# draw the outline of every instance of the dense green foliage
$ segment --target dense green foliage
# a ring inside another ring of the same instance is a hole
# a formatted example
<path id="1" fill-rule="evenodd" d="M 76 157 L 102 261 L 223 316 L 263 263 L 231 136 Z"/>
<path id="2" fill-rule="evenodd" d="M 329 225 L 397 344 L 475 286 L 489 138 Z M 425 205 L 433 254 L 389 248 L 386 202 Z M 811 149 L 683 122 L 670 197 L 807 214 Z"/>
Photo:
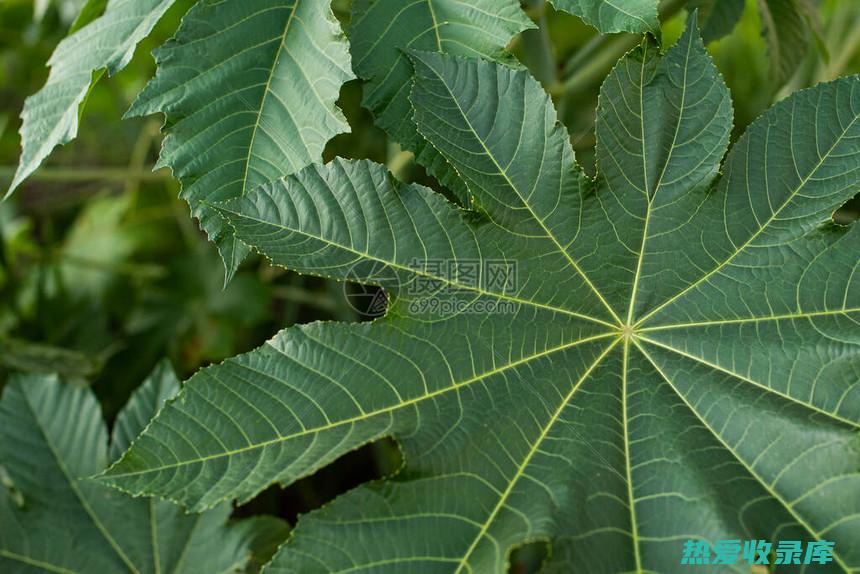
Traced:
<path id="1" fill-rule="evenodd" d="M 0 567 L 11 572 L 528 572 L 676 572 L 685 539 L 834 540 L 833 560 L 815 572 L 860 571 L 860 273 L 860 241 L 850 202 L 860 187 L 860 76 L 856 76 L 860 7 L 833 0 L 820 6 L 809 0 L 616 2 L 607 0 L 499 1 L 249 0 L 79 2 L 81 16 L 62 2 L 35 5 L 35 30 L 72 29 L 53 54 L 46 86 L 22 106 L 22 157 L 11 182 L 22 191 L 0 207 L 2 239 L 0 362 L 10 373 L 0 405 Z M 89 116 L 115 118 L 130 105 L 118 155 L 81 128 L 81 142 L 58 152 L 61 168 L 39 166 L 55 146 L 72 140 Z M 129 168 L 77 169 L 79 149 Z M 23 0 L 0 9 L 0 23 L 30 16 Z M 193 376 L 181 385 L 162 355 Z M 146 53 L 131 58 L 138 43 L 154 50 L 157 73 Z M 160 137 L 162 143 L 154 174 L 145 173 Z M 160 136 L 149 114 L 166 118 Z M 127 66 L 135 73 L 98 80 Z M 373 309 L 352 296 L 368 292 Z"/>
<path id="2" fill-rule="evenodd" d="M 163 404 L 179 390 L 179 382 L 168 366 L 160 366 L 134 395 L 118 415 L 109 444 L 98 404 L 90 391 L 63 384 L 54 377 L 23 376 L 11 381 L 0 404 L 0 450 L 15 496 L 0 496 L 0 566 L 7 572 L 17 571 L 22 564 L 34 571 L 75 572 L 227 572 L 265 562 L 287 531 L 284 524 L 271 517 L 250 518 L 226 527 L 224 523 L 230 512 L 228 504 L 198 515 L 188 515 L 177 505 L 153 499 L 134 499 L 86 479 L 104 468 L 108 460 L 123 452 Z"/>

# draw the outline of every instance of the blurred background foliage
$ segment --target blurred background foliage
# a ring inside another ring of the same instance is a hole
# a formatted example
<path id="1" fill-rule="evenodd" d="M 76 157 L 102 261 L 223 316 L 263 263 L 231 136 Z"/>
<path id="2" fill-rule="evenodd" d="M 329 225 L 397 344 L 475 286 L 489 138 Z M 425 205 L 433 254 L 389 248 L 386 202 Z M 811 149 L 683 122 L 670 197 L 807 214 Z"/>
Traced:
<path id="1" fill-rule="evenodd" d="M 119 120 L 154 71 L 151 51 L 171 36 L 192 0 L 179 0 L 139 49 L 129 67 L 115 78 L 97 83 L 87 102 L 77 141 L 58 150 L 12 199 L 0 204 L 0 385 L 12 371 L 57 372 L 72 384 L 93 385 L 109 420 L 162 356 L 170 359 L 182 379 L 207 364 L 250 350 L 283 328 L 301 321 L 367 319 L 350 307 L 343 286 L 273 268 L 259 258 L 249 258 L 233 281 L 224 288 L 222 263 L 178 197 L 178 185 L 166 170 L 152 172 L 160 145 L 160 118 Z M 736 138 L 765 108 L 794 91 L 843 75 L 860 72 L 860 1 L 851 0 L 663 0 L 663 43 L 667 47 L 681 35 L 690 7 L 698 7 L 700 23 L 710 41 L 709 48 L 734 97 Z M 524 7 L 540 27 L 515 39 L 510 49 L 552 93 L 582 165 L 593 173 L 594 119 L 599 85 L 617 59 L 643 39 L 629 34 L 600 36 L 576 18 L 553 10 L 544 0 L 524 0 Z M 45 62 L 74 21 L 85 0 L 1 0 L 0 17 L 0 189 L 9 185 L 19 154 L 18 115 L 27 96 L 37 91 L 48 77 Z M 294 520 L 297 514 L 318 506 L 355 484 L 396 471 L 400 460 L 396 445 L 384 441 L 351 454 L 334 466 L 285 490 L 272 488 L 237 513 L 266 512 Z M 340 101 L 353 130 L 335 138 L 327 147 L 326 158 L 339 155 L 385 162 L 397 177 L 439 187 L 375 126 L 361 104 L 362 84 L 355 80 L 344 87 Z M 538 543 L 516 551 L 512 571 L 533 571 L 546 548 Z M 349 0 L 334 0 L 335 14 L 346 24 L 349 18 Z M 842 222 L 856 219 L 856 200 L 836 216 Z"/>

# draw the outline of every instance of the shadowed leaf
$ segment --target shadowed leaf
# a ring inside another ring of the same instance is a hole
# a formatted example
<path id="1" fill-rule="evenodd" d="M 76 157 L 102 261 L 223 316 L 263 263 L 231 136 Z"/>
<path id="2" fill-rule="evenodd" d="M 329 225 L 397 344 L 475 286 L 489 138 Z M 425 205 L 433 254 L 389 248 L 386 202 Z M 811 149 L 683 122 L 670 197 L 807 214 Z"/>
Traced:
<path id="1" fill-rule="evenodd" d="M 0 491 L 0 570 L 10 573 L 51 572 L 90 574 L 98 572 L 162 573 L 203 573 L 249 571 L 253 549 L 264 552 L 255 562 L 265 561 L 273 550 L 272 537 L 285 538 L 287 526 L 274 518 L 259 517 L 227 525 L 229 504 L 199 515 L 188 515 L 179 506 L 154 499 L 135 499 L 87 479 L 105 468 L 109 452 L 122 453 L 166 400 L 179 390 L 178 381 L 168 365 L 162 364 L 135 394 L 118 416 L 110 446 L 98 405 L 90 390 L 66 386 L 50 375 L 18 377 L 5 388 L 0 408 L 0 455 L 12 483 L 23 497 L 23 505 L 15 504 L 13 496 Z"/>

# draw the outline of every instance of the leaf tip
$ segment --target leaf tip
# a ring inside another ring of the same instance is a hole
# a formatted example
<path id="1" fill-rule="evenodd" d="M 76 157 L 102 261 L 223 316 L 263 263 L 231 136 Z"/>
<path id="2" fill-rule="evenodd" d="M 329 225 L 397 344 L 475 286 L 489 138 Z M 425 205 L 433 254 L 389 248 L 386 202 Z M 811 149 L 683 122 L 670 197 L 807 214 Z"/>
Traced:
<path id="1" fill-rule="evenodd" d="M 0 202 L 8 200 L 26 179 L 32 174 L 35 169 L 24 166 L 24 164 L 19 164 L 7 189 Z"/>

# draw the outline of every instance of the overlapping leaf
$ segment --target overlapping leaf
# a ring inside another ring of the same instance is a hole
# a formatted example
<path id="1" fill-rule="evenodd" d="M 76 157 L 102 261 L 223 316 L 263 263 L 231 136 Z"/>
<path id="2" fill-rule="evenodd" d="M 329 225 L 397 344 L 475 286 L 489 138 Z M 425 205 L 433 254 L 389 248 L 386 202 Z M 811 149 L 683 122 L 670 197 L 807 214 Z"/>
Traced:
<path id="1" fill-rule="evenodd" d="M 21 116 L 23 121 L 21 131 L 23 151 L 19 164 L 7 195 L 13 192 L 48 156 L 55 147 L 69 142 L 77 135 L 80 107 L 90 89 L 94 72 L 99 73 L 105 69 L 112 75 L 123 69 L 131 59 L 137 44 L 149 34 L 155 24 L 174 2 L 174 0 L 113 0 L 107 7 L 104 14 L 63 40 L 57 47 L 48 63 L 51 69 L 47 82 L 39 92 L 27 99 Z M 92 17 L 88 11 L 84 17 Z"/>
<path id="2" fill-rule="evenodd" d="M 812 35 L 816 20 L 816 4 L 811 0 L 757 0 L 762 22 L 762 32 L 768 47 L 768 55 L 772 63 L 774 82 L 781 87 L 794 74 L 806 55 L 812 42 Z"/>
<path id="3" fill-rule="evenodd" d="M 156 78 L 146 87 L 129 112 L 129 116 L 163 112 L 167 115 L 166 135 L 159 164 L 169 166 L 183 184 L 183 193 L 210 237 L 217 241 L 229 273 L 233 273 L 248 251 L 224 231 L 221 219 L 201 206 L 201 201 L 219 201 L 240 196 L 258 185 L 297 171 L 320 158 L 327 140 L 349 128 L 335 104 L 342 84 L 352 77 L 347 44 L 326 0 L 227 0 L 219 2 L 199 2 L 186 15 L 175 38 L 155 53 L 159 66 Z"/>
<path id="4" fill-rule="evenodd" d="M 243 571 L 251 563 L 252 551 L 262 551 L 256 562 L 264 561 L 286 534 L 286 525 L 275 519 L 260 517 L 225 526 L 230 511 L 229 504 L 199 515 L 189 515 L 174 504 L 153 499 L 133 499 L 86 478 L 104 469 L 108 459 L 108 447 L 113 457 L 123 452 L 165 401 L 179 390 L 178 381 L 168 366 L 161 366 L 132 398 L 118 417 L 109 448 L 98 404 L 90 391 L 61 384 L 56 378 L 48 376 L 21 377 L 7 385 L 0 408 L 0 462 L 6 470 L 12 490 L 0 492 L 0 569 L 7 573 L 44 572 L 92 574 L 98 572 L 164 573 L 207 573 Z"/>
<path id="5" fill-rule="evenodd" d="M 550 572 L 677 572 L 683 539 L 835 540 L 834 562 L 815 567 L 821 572 L 852 572 L 860 568 L 860 336 L 860 231 L 833 225 L 830 214 L 857 191 L 860 171 L 860 77 L 846 78 L 793 95 L 752 125 L 719 169 L 731 130 L 729 93 L 692 27 L 665 56 L 647 43 L 621 60 L 602 87 L 598 116 L 598 178 L 583 177 L 548 97 L 527 73 L 484 61 L 415 51 L 413 100 L 418 131 L 454 166 L 475 196 L 481 216 L 458 210 L 425 188 L 394 184 L 379 165 L 340 161 L 312 167 L 217 208 L 242 239 L 278 263 L 304 272 L 339 278 L 357 276 L 387 288 L 394 300 L 386 317 L 369 324 L 315 324 L 287 329 L 260 349 L 197 373 L 103 479 L 126 491 L 168 496 L 199 510 L 233 498 L 248 499 L 273 481 L 292 482 L 368 441 L 393 435 L 405 450 L 406 469 L 393 479 L 358 488 L 304 519 L 268 569 L 272 572 L 504 572 L 509 549 L 526 541 L 547 540 L 553 548 L 545 568 Z M 517 269 L 501 283 L 489 262 Z"/>
<path id="6" fill-rule="evenodd" d="M 567 11 L 580 17 L 603 33 L 626 31 L 631 32 L 654 32 L 659 29 L 658 18 L 658 10 L 659 0 L 550 0 L 557 9 Z"/>
<path id="7" fill-rule="evenodd" d="M 405 53 L 410 50 L 430 51 L 454 55 L 477 56 L 505 63 L 514 63 L 505 49 L 515 35 L 534 26 L 524 13 L 517 0 L 482 0 L 474 2 L 463 2 L 459 0 L 422 0 L 406 3 L 396 0 L 357 0 L 353 5 L 350 41 L 356 73 L 366 81 L 364 104 L 374 114 L 377 123 L 396 141 L 415 154 L 416 160 L 467 204 L 470 199 L 468 191 L 460 178 L 440 154 L 417 133 L 412 118 L 412 109 L 408 100 L 412 70 Z M 605 0 L 555 0 L 557 8 L 580 16 L 603 32 L 628 31 L 639 32 L 657 30 L 657 0 L 638 0 L 624 3 Z"/>
<path id="8" fill-rule="evenodd" d="M 412 69 L 406 56 L 407 50 L 419 50 L 481 57 L 507 62 L 511 57 L 505 50 L 512 37 L 533 25 L 523 12 L 518 0 L 480 0 L 469 2 L 458 0 L 422 0 L 406 3 L 399 0 L 356 0 L 353 4 L 350 42 L 355 72 L 366 81 L 363 104 L 374 114 L 377 124 L 405 148 L 415 153 L 415 159 L 466 202 L 468 198 L 468 192 L 443 157 L 416 132 L 408 97 L 411 84 Z"/>
<path id="9" fill-rule="evenodd" d="M 730 33 L 741 19 L 746 4 L 745 0 L 694 0 L 689 6 L 697 8 L 703 41 L 707 43 L 722 38 Z"/>

